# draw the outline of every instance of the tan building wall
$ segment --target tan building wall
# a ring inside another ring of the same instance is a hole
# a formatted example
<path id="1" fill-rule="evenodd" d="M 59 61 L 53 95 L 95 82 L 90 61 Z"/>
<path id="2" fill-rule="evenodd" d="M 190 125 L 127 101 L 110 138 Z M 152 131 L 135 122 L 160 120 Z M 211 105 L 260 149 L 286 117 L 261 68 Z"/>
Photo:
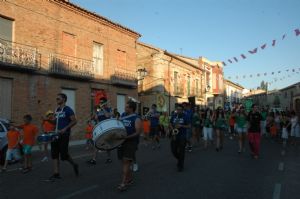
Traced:
<path id="1" fill-rule="evenodd" d="M 119 24 L 114 23 L 107 19 L 93 13 L 87 11 L 75 5 L 62 0 L 36 1 L 19 0 L 17 1 L 4 1 L 0 2 L 0 16 L 9 19 L 13 21 L 13 42 L 12 46 L 18 45 L 25 48 L 29 48 L 36 52 L 38 63 L 33 70 L 24 70 L 22 64 L 12 67 L 8 66 L 5 61 L 1 62 L 0 78 L 11 78 L 13 82 L 12 95 L 12 115 L 11 119 L 18 123 L 22 122 L 22 116 L 28 113 L 32 114 L 34 118 L 34 123 L 38 124 L 41 116 L 46 110 L 55 108 L 55 97 L 58 92 L 65 88 L 74 89 L 75 92 L 76 112 L 79 122 L 74 129 L 74 132 L 82 133 L 86 122 L 91 113 L 92 99 L 92 90 L 97 89 L 104 89 L 108 96 L 112 106 L 117 107 L 117 94 L 123 94 L 127 96 L 137 97 L 136 66 L 136 41 L 141 36 L 137 33 Z M 103 74 L 96 73 L 93 63 L 93 46 L 95 42 L 103 45 Z M 54 60 L 58 60 L 64 64 L 68 61 L 68 70 L 59 72 L 54 75 L 50 70 Z M 50 59 L 54 57 L 58 59 Z"/>
<path id="2" fill-rule="evenodd" d="M 165 104 L 161 111 L 166 111 L 168 112 L 174 110 L 175 103 L 189 102 L 188 97 L 195 97 L 195 101 L 196 105 L 204 104 L 203 95 L 203 90 L 201 83 L 202 70 L 196 65 L 194 65 L 182 59 L 176 55 L 167 52 L 167 51 L 142 43 L 138 43 L 137 49 L 138 53 L 138 67 L 146 69 L 148 73 L 146 77 L 139 82 L 139 92 L 140 100 L 142 103 L 142 107 L 150 107 L 154 103 L 159 104 L 158 96 L 163 96 Z M 198 80 L 198 96 L 196 89 L 196 80 Z M 188 81 L 190 81 L 190 90 L 188 93 Z M 177 88 L 176 85 L 175 71 L 177 74 Z"/>

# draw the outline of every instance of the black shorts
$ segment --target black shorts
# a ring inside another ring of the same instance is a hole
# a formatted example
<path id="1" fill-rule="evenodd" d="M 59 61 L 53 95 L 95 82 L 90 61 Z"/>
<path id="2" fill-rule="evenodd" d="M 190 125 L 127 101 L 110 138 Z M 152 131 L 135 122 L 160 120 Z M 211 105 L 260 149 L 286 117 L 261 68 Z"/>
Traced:
<path id="1" fill-rule="evenodd" d="M 68 134 L 61 134 L 58 139 L 54 140 L 51 144 L 51 153 L 52 159 L 59 159 L 59 155 L 61 160 L 65 160 L 69 159 L 68 146 L 69 148 L 69 139 L 70 135 Z"/>
<path id="2" fill-rule="evenodd" d="M 123 159 L 130 160 L 131 160 L 131 161 L 135 159 L 135 154 L 137 149 L 137 145 L 138 145 L 136 140 L 131 140 L 129 141 L 125 141 L 118 149 L 118 159 L 123 160 Z"/>

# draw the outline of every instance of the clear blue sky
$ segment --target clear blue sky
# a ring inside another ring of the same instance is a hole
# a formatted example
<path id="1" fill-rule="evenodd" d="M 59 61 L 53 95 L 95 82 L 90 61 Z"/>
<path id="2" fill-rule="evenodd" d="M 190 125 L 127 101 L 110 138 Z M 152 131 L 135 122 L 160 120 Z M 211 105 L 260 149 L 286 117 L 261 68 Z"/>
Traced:
<path id="1" fill-rule="evenodd" d="M 286 72 L 286 69 L 300 68 L 300 36 L 295 36 L 294 29 L 300 28 L 300 0 L 70 0 L 72 2 L 121 24 L 142 34 L 140 41 L 168 50 L 168 51 L 196 58 L 200 56 L 204 56 L 213 61 L 223 61 L 236 56 L 237 58 L 243 52 L 248 58 L 224 67 L 224 71 L 225 77 L 235 77 L 230 79 L 240 84 L 247 88 L 256 88 L 262 80 L 273 82 L 270 89 L 281 88 L 300 81 L 300 73 Z M 258 50 L 258 54 L 250 55 L 248 51 L 260 46 L 265 43 L 269 44 L 265 50 Z M 271 73 L 272 71 L 277 72 L 273 75 L 257 77 L 256 73 Z M 273 38 L 278 40 L 275 47 L 271 46 Z M 285 39 L 281 40 L 282 34 L 287 34 Z M 255 74 L 255 78 L 249 78 L 250 74 Z M 248 75 L 246 79 L 239 78 L 244 75 Z M 274 82 L 275 77 L 280 81 Z M 283 72 L 278 74 L 279 69 Z M 234 78 L 238 75 L 239 79 Z"/>

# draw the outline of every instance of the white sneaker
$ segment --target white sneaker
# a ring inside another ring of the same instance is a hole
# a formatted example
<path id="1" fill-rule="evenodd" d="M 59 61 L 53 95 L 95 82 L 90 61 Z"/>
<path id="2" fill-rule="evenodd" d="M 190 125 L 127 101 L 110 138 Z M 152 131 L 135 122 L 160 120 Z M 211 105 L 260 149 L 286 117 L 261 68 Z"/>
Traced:
<path id="1" fill-rule="evenodd" d="M 41 161 L 41 162 L 45 162 L 48 161 L 48 157 L 46 155 Z"/>
<path id="2" fill-rule="evenodd" d="M 132 171 L 133 169 L 133 172 L 137 172 L 138 170 L 138 165 L 139 164 L 135 163 L 133 165 Z"/>

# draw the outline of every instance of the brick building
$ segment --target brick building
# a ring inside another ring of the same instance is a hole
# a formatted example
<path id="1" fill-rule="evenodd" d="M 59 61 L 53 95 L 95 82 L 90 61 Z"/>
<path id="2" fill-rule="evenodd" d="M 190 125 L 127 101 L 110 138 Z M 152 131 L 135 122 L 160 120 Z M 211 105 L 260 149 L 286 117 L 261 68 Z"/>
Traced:
<path id="1" fill-rule="evenodd" d="M 75 111 L 79 122 L 74 129 L 75 135 L 81 132 L 95 105 L 101 96 L 107 96 L 112 106 L 118 107 L 122 113 L 127 96 L 137 97 L 136 64 L 136 43 L 140 35 L 136 32 L 80 7 L 67 1 L 61 0 L 35 1 L 19 0 L 0 1 L 0 106 L 0 117 L 11 119 L 18 123 L 22 122 L 22 116 L 29 113 L 33 116 L 35 124 L 39 124 L 41 116 L 48 110 L 56 108 L 56 93 L 65 92 L 69 98 L 68 103 Z"/>
<path id="2" fill-rule="evenodd" d="M 139 42 L 137 47 L 138 57 L 137 65 L 139 69 L 146 69 L 148 74 L 139 80 L 139 95 L 142 108 L 149 108 L 151 104 L 156 103 L 159 111 L 166 111 L 170 113 L 170 111 L 174 110 L 176 103 L 189 102 L 189 99 L 194 101 L 196 105 L 205 105 L 204 96 L 204 82 L 203 69 L 199 68 L 198 61 L 193 62 L 184 57 L 170 53 L 165 50 L 143 43 Z"/>

